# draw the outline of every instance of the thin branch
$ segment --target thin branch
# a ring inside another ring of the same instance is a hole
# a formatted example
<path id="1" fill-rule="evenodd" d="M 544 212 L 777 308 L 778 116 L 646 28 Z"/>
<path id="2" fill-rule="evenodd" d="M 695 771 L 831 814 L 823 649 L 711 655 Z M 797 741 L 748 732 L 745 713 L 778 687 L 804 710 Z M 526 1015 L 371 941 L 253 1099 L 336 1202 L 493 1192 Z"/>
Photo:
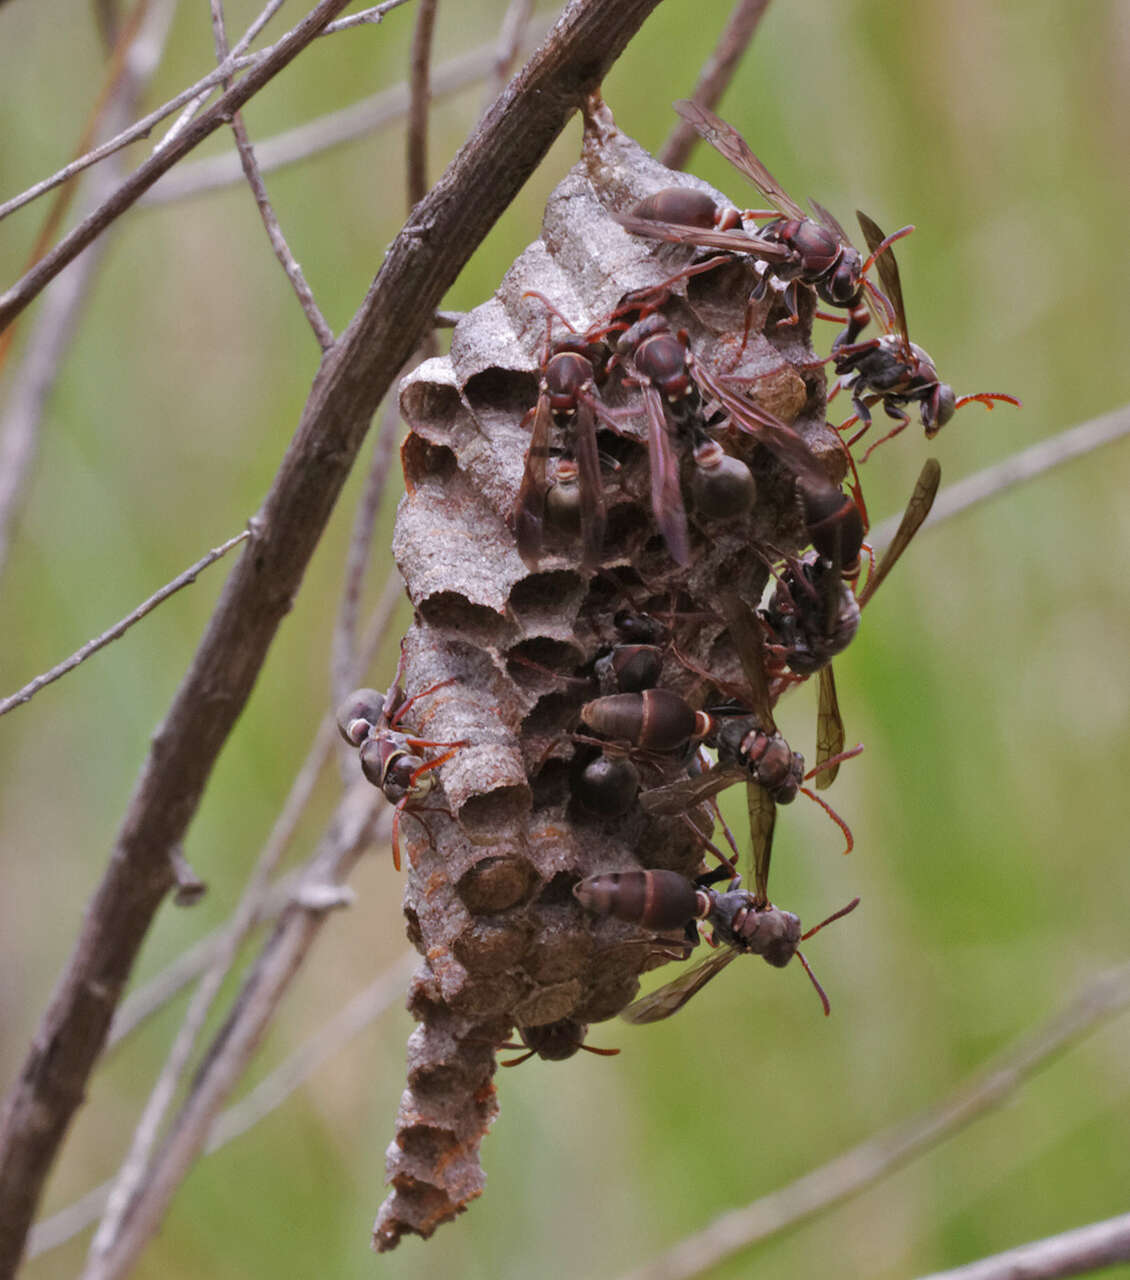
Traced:
<path id="1" fill-rule="evenodd" d="M 79 938 L 0 1117 L 0 1276 L 15 1268 L 47 1172 L 80 1100 L 134 960 L 171 881 L 169 850 L 181 840 L 224 743 L 248 698 L 281 620 L 286 616 L 375 410 L 396 372 L 419 343 L 441 297 L 590 91 L 594 90 L 658 0 L 572 0 L 548 40 L 515 79 L 393 242 L 359 312 L 323 361 L 292 442 L 256 521 L 253 551 L 237 562 L 190 667 L 152 744 L 101 884 L 88 907 Z M 278 69 L 278 60 L 263 62 L 188 130 L 178 148 L 220 124 L 214 113 L 235 109 Z M 279 60 L 292 57 L 340 0 L 327 0 L 277 47 Z M 129 198 L 145 183 L 135 179 Z"/>
<path id="2" fill-rule="evenodd" d="M 363 137 L 405 117 L 411 96 L 406 82 L 380 92 L 349 107 L 262 141 L 255 149 L 261 173 L 269 173 Z M 141 208 L 187 199 L 231 186 L 243 180 L 238 155 L 231 153 L 185 163 L 166 176 L 137 203 Z M 459 92 L 488 74 L 496 56 L 494 44 L 479 47 L 439 65 L 432 74 L 432 99 Z M 522 52 L 527 52 L 543 37 L 551 23 L 547 19 L 533 24 L 523 40 Z"/>
<path id="3" fill-rule="evenodd" d="M 483 99 L 481 114 L 484 114 L 507 83 L 526 36 L 533 11 L 533 0 L 511 0 L 504 15 L 493 51 L 493 63 Z"/>
<path id="4" fill-rule="evenodd" d="M 224 944 L 229 923 L 224 924 L 186 951 L 142 988 L 131 994 L 118 1009 L 108 1032 L 106 1052 L 111 1050 L 209 968 Z M 285 825 L 280 817 L 267 840 L 290 840 L 300 815 L 313 794 L 313 786 L 338 736 L 333 712 L 326 713 L 283 805 L 283 813 L 293 815 Z M 386 637 L 402 597 L 402 582 L 396 569 L 389 574 L 383 593 L 367 620 L 348 683 L 357 683 Z M 254 921 L 256 925 L 276 919 L 294 896 L 301 869 L 295 869 L 278 879 L 261 900 Z M 392 809 L 382 811 L 376 835 L 383 843 L 391 833 Z"/>
<path id="5" fill-rule="evenodd" d="M 1130 404 L 1067 429 L 960 481 L 941 490 L 923 527 L 930 528 L 1010 488 L 1122 438 L 1130 433 Z M 891 540 L 901 519 L 901 513 L 885 520 L 872 530 L 871 543 L 878 552 Z"/>
<path id="6" fill-rule="evenodd" d="M 194 582 L 199 574 L 237 545 L 253 536 L 251 529 L 245 529 L 210 552 L 150 597 L 107 631 L 89 641 L 67 659 L 34 679 L 17 692 L 0 701 L 0 715 L 28 702 L 39 690 L 65 675 L 98 651 L 117 639 L 170 596 Z"/>
<path id="7" fill-rule="evenodd" d="M 309 322 L 322 351 L 326 351 L 333 343 L 333 333 L 321 312 L 300 266 L 290 249 L 266 190 L 241 112 L 235 112 L 230 123 L 245 177 L 251 190 L 273 250 L 289 281 Z M 221 0 L 210 0 L 217 61 L 222 65 L 229 55 L 222 4 Z M 230 88 L 230 79 L 223 83 Z"/>
<path id="8" fill-rule="evenodd" d="M 412 45 L 410 71 L 410 100 L 406 141 L 407 193 L 409 213 L 428 191 L 427 168 L 427 142 L 430 95 L 429 77 L 431 52 L 437 4 L 437 0 L 419 0 L 419 4 Z"/>
<path id="9" fill-rule="evenodd" d="M 689 1280 L 706 1272 L 754 1244 L 775 1235 L 857 1195 L 1003 1103 L 1036 1071 L 1130 1005 L 1130 965 L 1125 965 L 1092 981 L 1062 1012 L 1031 1033 L 953 1091 L 948 1098 L 909 1121 L 868 1140 L 780 1190 L 714 1220 L 709 1226 L 677 1244 L 654 1262 L 626 1275 L 622 1280 Z"/>
<path id="10" fill-rule="evenodd" d="M 691 96 L 693 101 L 708 108 L 714 109 L 732 79 L 741 58 L 750 43 L 769 4 L 769 0 L 738 0 L 712 54 L 704 66 Z M 662 163 L 673 169 L 683 169 L 699 137 L 693 127 L 681 120 L 672 130 L 658 156 Z"/>
<path id="11" fill-rule="evenodd" d="M 383 0 L 385 2 L 346 18 L 338 19 L 328 25 L 324 33 L 328 35 L 363 25 L 380 23 L 388 12 L 408 2 L 408 0 Z"/>
<path id="12" fill-rule="evenodd" d="M 92 283 L 110 240 L 100 241 L 73 271 L 56 283 L 46 296 L 14 376 L 0 431 L 0 575 L 5 568 L 15 523 L 30 482 L 38 450 L 42 417 L 88 297 Z M 158 65 L 168 31 L 175 0 L 162 0 L 162 4 L 152 6 L 149 18 L 133 40 L 103 118 L 108 122 L 127 117 L 135 109 L 136 101 Z M 86 213 L 97 205 L 122 178 L 116 165 L 92 177 L 83 201 Z"/>
<path id="13" fill-rule="evenodd" d="M 923 1280 L 1051 1280 L 1084 1274 L 1121 1262 L 1130 1261 L 1130 1213 L 1024 1245 L 957 1269 L 932 1274 Z"/>
<path id="14" fill-rule="evenodd" d="M 217 1033 L 169 1134 L 156 1158 L 143 1169 L 137 1192 L 124 1217 L 102 1222 L 81 1280 L 109 1280 L 127 1273 L 159 1224 L 173 1195 L 202 1149 L 216 1115 L 242 1075 L 290 983 L 329 914 L 324 906 L 344 904 L 345 899 L 325 892 L 327 888 L 340 887 L 363 852 L 374 840 L 373 823 L 385 798 L 364 779 L 359 779 L 343 800 L 291 904 L 280 919 L 240 991 L 224 1027 Z"/>
<path id="15" fill-rule="evenodd" d="M 26 274 L 0 297 L 0 331 L 5 330 L 37 295 L 69 263 L 137 200 L 159 177 L 223 124 L 267 83 L 283 70 L 317 35 L 323 25 L 346 5 L 349 0 L 320 0 L 316 6 L 236 83 L 178 136 L 143 162 L 107 201 L 74 228 Z M 230 66 L 222 74 L 231 74 Z"/>
<path id="16" fill-rule="evenodd" d="M 123 1001 L 114 1017 L 107 1039 L 105 1050 L 107 1054 L 175 998 L 178 994 L 210 968 L 224 943 L 228 926 L 225 922 L 181 954 L 163 970 Z M 301 869 L 297 868 L 278 879 L 261 905 L 254 924 L 258 925 L 276 919 L 293 896 Z"/>
<path id="17" fill-rule="evenodd" d="M 374 441 L 372 456 L 363 491 L 358 502 L 345 563 L 341 601 L 332 641 L 331 690 L 335 707 L 343 700 L 360 677 L 357 667 L 357 620 L 363 586 L 373 555 L 373 533 L 382 505 L 399 435 L 399 411 L 397 395 L 393 394 L 387 400 Z M 398 598 L 403 584 L 394 566 L 384 587 L 384 596 L 395 590 Z"/>
<path id="18" fill-rule="evenodd" d="M 419 963 L 419 956 L 409 951 L 396 963 L 384 971 L 238 1102 L 218 1114 L 202 1151 L 208 1156 L 244 1134 L 284 1104 L 317 1070 L 339 1052 L 393 1005 L 401 1002 L 405 987 Z M 28 1257 L 33 1258 L 62 1245 L 94 1223 L 106 1207 L 113 1183 L 107 1180 L 33 1228 L 29 1236 Z"/>
<path id="19" fill-rule="evenodd" d="M 158 1080 L 154 1085 L 108 1203 L 107 1213 L 91 1247 L 94 1257 L 105 1253 L 116 1238 L 145 1177 L 162 1122 L 193 1051 L 197 1037 L 247 935 L 263 917 L 265 906 L 274 890 L 270 880 L 283 857 L 312 798 L 318 780 L 339 734 L 332 711 L 323 717 L 310 748 L 257 860 L 239 901 L 211 955 L 209 965 L 191 1001 Z M 401 593 L 400 574 L 394 570 L 366 631 L 366 659 L 386 633 Z"/>

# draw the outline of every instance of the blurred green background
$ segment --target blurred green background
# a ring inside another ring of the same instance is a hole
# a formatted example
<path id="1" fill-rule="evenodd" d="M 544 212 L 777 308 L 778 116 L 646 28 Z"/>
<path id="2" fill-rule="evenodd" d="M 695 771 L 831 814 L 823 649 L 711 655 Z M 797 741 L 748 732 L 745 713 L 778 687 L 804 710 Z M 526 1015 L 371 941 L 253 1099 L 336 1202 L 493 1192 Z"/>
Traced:
<path id="1" fill-rule="evenodd" d="M 837 672 L 849 740 L 867 743 L 833 791 L 858 843 L 849 860 L 816 807 L 799 803 L 779 823 L 774 891 L 811 923 L 859 892 L 864 907 L 808 949 L 835 1009 L 826 1021 L 800 973 L 738 963 L 668 1024 L 598 1026 L 590 1040 L 624 1052 L 501 1073 L 501 1114 L 483 1147 L 488 1191 L 460 1220 L 379 1260 L 367 1248 L 403 1076 L 407 1013 L 394 1008 L 263 1124 L 196 1168 L 137 1276 L 616 1276 L 708 1222 L 919 1110 L 1129 952 L 1127 827 L 1130 577 L 1130 444 L 1115 445 L 922 536 L 878 599 Z M 1130 7 L 1115 2 L 1042 0 L 795 0 L 774 5 L 720 108 L 797 197 L 812 193 L 848 224 L 861 206 L 883 225 L 918 224 L 899 252 L 912 330 L 958 391 L 1009 390 L 1025 409 L 964 409 L 935 444 L 948 482 L 1130 398 L 1125 238 L 1130 212 Z M 48 411 L 35 480 L 2 585 L 1 695 L 53 664 L 241 526 L 258 505 L 306 397 L 318 354 L 242 185 L 205 198 L 134 213 L 119 225 Z M 227 570 L 221 565 L 96 659 L 0 723 L 0 1080 L 13 1078 L 100 875 L 149 738 L 193 652 Z M 907 1277 L 1126 1210 L 1130 1174 L 1130 1021 L 1123 1018 L 1050 1067 L 1007 1107 L 846 1206 L 710 1274 Z M 187 854 L 212 891 L 193 912 L 164 908 L 138 964 L 141 980 L 225 918 L 328 700 L 329 646 L 358 477 L 354 477 L 190 831 Z M 346 325 L 403 218 L 403 131 L 398 126 L 267 178 L 286 233 L 334 330 Z M 17 1 L 0 8 L 0 187 L 14 194 L 67 160 L 101 79 L 99 46 L 86 7 Z M 257 1079 L 404 951 L 399 882 L 384 854 L 361 865 L 357 906 L 328 926 L 259 1056 Z M 257 141 L 403 79 L 414 13 L 410 5 L 372 26 L 320 42 L 245 113 Z M 604 86 L 619 125 L 658 148 L 731 6 L 670 0 L 650 20 Z M 44 1206 L 51 1212 L 115 1170 L 184 1002 L 177 1003 L 102 1067 L 66 1146 Z M 453 288 L 446 305 L 468 309 L 489 295 L 512 258 L 537 234 L 543 200 L 577 154 L 576 121 Z M 213 53 L 206 6 L 181 6 L 150 107 L 206 71 Z M 868 463 L 864 483 L 875 518 L 901 508 L 926 451 L 916 428 Z M 441 5 L 437 62 L 494 33 L 504 4 Z M 437 177 L 482 103 L 481 87 L 435 104 L 430 172 Z M 16 278 L 45 206 L 36 204 L 0 226 L 0 279 Z M 783 730 L 811 753 L 816 691 L 804 688 L 779 708 Z M 700 148 L 690 166 L 744 204 L 756 199 L 718 157 Z M 27 1266 L 44 1280 L 76 1273 L 86 1238 Z M 335 795 L 331 778 L 298 840 L 306 850 Z M 382 685 L 391 673 L 395 634 L 370 678 Z M 234 33 L 256 10 L 228 5 Z M 392 561 L 377 552 L 374 595 Z"/>

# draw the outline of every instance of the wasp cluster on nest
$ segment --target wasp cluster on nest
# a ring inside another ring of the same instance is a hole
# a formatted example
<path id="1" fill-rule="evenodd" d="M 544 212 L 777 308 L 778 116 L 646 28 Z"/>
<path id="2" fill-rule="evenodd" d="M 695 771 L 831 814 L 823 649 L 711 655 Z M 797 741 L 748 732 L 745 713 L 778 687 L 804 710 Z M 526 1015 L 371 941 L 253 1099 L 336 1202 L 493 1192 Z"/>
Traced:
<path id="1" fill-rule="evenodd" d="M 803 766 L 776 735 L 770 705 L 786 686 L 825 665 L 853 636 L 859 610 L 849 584 L 865 528 L 857 505 L 840 491 L 849 456 L 827 420 L 824 362 L 809 346 L 817 296 L 845 309 L 849 326 L 838 342 L 854 348 L 863 324 L 860 256 L 820 223 L 825 260 L 815 265 L 775 224 L 760 237 L 705 183 L 663 167 L 617 129 L 599 102 L 587 114 L 582 159 L 549 198 L 541 235 L 509 269 L 496 294 L 457 323 L 449 356 L 428 360 L 402 382 L 404 496 L 393 547 L 416 613 L 390 695 L 360 697 L 340 718 L 371 780 L 399 803 L 396 848 L 406 850 L 408 935 L 423 957 L 407 1001 L 418 1024 L 408 1042 L 408 1079 L 387 1161 L 392 1189 L 375 1222 L 375 1247 L 390 1250 L 406 1231 L 428 1236 L 483 1190 L 479 1144 L 496 1113 L 495 1054 L 516 1030 L 527 1050 L 555 1060 L 582 1048 L 588 1026 L 620 1014 L 636 997 L 641 972 L 688 954 L 704 916 L 733 954 L 746 950 L 782 965 L 797 951 L 800 923 L 768 902 L 766 881 L 775 801 L 789 801 L 804 781 Z M 708 885 L 734 873 L 735 854 L 711 845 L 713 793 L 742 778 L 751 790 L 755 893 L 717 893 Z M 822 697 L 821 760 L 835 757 L 837 718 Z M 783 565 L 769 607 L 758 613 L 772 565 Z M 855 273 L 849 290 L 835 293 L 843 264 Z M 651 1000 L 637 1021 L 673 1011 Z M 720 867 L 702 874 L 709 849 Z"/>

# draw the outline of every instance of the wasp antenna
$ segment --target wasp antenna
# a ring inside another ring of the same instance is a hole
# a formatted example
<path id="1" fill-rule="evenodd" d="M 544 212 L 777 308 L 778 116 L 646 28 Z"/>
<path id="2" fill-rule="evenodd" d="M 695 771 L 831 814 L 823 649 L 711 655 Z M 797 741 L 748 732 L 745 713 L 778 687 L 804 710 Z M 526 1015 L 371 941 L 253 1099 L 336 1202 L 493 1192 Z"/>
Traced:
<path id="1" fill-rule="evenodd" d="M 830 1002 L 823 988 L 815 976 L 811 967 L 802 953 L 798 950 L 796 954 L 807 974 L 821 1001 L 825 1016 L 830 1016 Z"/>

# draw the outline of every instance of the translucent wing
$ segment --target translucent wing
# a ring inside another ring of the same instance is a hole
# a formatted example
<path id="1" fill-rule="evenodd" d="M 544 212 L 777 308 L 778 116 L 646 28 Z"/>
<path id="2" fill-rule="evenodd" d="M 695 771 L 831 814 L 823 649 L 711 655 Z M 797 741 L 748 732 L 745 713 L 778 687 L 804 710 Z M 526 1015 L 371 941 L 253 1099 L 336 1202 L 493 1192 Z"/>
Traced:
<path id="1" fill-rule="evenodd" d="M 820 771 L 815 774 L 814 784 L 817 789 L 827 789 L 834 781 L 840 768 L 838 764 L 821 770 L 820 766 L 827 760 L 843 751 L 845 740 L 844 728 L 839 707 L 832 664 L 821 667 L 819 674 L 819 702 L 818 707 L 816 768 Z"/>
<path id="2" fill-rule="evenodd" d="M 776 812 L 776 803 L 771 794 L 757 782 L 747 780 L 747 802 L 752 844 L 752 857 L 754 873 L 754 897 L 758 906 L 764 906 L 768 901 L 768 880 Z"/>
<path id="3" fill-rule="evenodd" d="M 523 478 L 514 509 L 514 526 L 519 554 L 528 567 L 536 569 L 540 558 L 544 537 L 545 507 L 547 488 L 547 468 L 551 414 L 548 396 L 541 394 L 534 413 Z"/>
<path id="4" fill-rule="evenodd" d="M 632 234 L 672 242 L 752 255 L 767 261 L 782 261 L 792 256 L 790 250 L 778 243 L 767 241 L 738 230 L 725 231 L 660 221 L 627 214 L 614 214 L 612 218 Z"/>
<path id="5" fill-rule="evenodd" d="M 895 326 L 909 354 L 910 343 L 899 271 L 893 250 L 888 248 L 877 257 L 875 261 L 884 294 L 894 310 Z M 885 238 L 884 233 L 870 217 L 861 211 L 857 211 L 857 216 L 870 253 L 874 254 Z M 884 323 L 883 317 L 875 316 L 880 323 Z"/>
<path id="6" fill-rule="evenodd" d="M 836 236 L 843 245 L 850 245 L 851 241 L 845 230 L 832 213 L 821 205 L 813 198 L 809 196 L 809 203 L 817 216 L 817 220 Z"/>
<path id="7" fill-rule="evenodd" d="M 648 790 L 640 796 L 641 807 L 647 812 L 663 816 L 678 815 L 712 798 L 723 790 L 744 780 L 747 775 L 744 767 L 737 765 L 718 765 L 702 773 L 683 780 Z"/>
<path id="8" fill-rule="evenodd" d="M 752 183 L 783 214 L 803 220 L 807 220 L 807 214 L 784 190 L 735 129 L 706 108 L 689 100 L 680 100 L 673 103 L 675 111 Z"/>
<path id="9" fill-rule="evenodd" d="M 669 983 L 630 1005 L 620 1015 L 625 1021 L 638 1024 L 649 1023 L 669 1017 L 685 1005 L 687 1001 L 741 953 L 735 948 L 727 946 L 719 949 Z"/>
<path id="10" fill-rule="evenodd" d="M 582 567 L 590 571 L 599 564 L 602 555 L 606 521 L 606 511 L 592 402 L 583 396 L 579 399 L 574 425 L 575 436 L 574 446 L 579 476 L 581 497 Z"/>
<path id="11" fill-rule="evenodd" d="M 704 391 L 718 402 L 738 428 L 751 434 L 764 445 L 799 479 L 824 488 L 829 484 L 828 477 L 802 438 L 783 421 L 748 398 L 737 393 L 701 363 L 696 363 L 693 372 L 696 380 Z"/>
<path id="12" fill-rule="evenodd" d="M 674 448 L 661 397 L 653 386 L 646 385 L 642 388 L 648 429 L 652 508 L 670 555 L 680 565 L 686 565 L 690 559 L 687 525 L 679 478 L 679 460 Z"/>
<path id="13" fill-rule="evenodd" d="M 875 569 L 869 577 L 865 587 L 858 598 L 861 608 L 872 597 L 887 575 L 897 562 L 927 517 L 932 507 L 940 482 L 940 465 L 936 459 L 930 458 L 924 463 L 899 527 Z"/>
<path id="14" fill-rule="evenodd" d="M 763 730 L 771 734 L 777 731 L 771 708 L 769 687 L 765 672 L 764 643 L 759 625 L 745 601 L 732 592 L 722 592 L 720 603 L 732 642 L 737 652 L 751 693 L 750 706 Z"/>

